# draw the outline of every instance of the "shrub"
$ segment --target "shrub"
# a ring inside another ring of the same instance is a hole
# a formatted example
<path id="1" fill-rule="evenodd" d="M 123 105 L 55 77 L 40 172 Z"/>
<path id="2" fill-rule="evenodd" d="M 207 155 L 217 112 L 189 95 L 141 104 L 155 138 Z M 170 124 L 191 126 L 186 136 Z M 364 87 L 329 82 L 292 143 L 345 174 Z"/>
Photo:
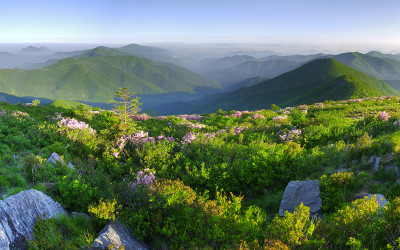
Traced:
<path id="1" fill-rule="evenodd" d="M 295 210 L 292 214 L 287 211 L 281 219 L 277 214 L 269 227 L 269 232 L 275 239 L 280 240 L 289 246 L 294 247 L 301 245 L 307 242 L 312 235 L 314 231 L 315 227 L 314 223 L 310 221 L 310 207 L 304 206 L 302 202 Z"/>
<path id="2" fill-rule="evenodd" d="M 320 181 L 320 188 L 322 203 L 321 211 L 326 212 L 333 212 L 337 210 L 346 200 L 348 198 L 354 193 L 354 180 L 353 173 L 342 172 L 342 173 L 338 172 L 329 176 L 329 177 L 325 175 L 321 176 Z"/>

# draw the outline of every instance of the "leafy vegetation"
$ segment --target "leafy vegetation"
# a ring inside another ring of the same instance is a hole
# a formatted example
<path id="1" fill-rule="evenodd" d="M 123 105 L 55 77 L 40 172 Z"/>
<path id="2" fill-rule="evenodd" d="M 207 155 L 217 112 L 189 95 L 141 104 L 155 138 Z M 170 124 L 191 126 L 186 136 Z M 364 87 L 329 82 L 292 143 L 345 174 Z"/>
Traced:
<path id="1" fill-rule="evenodd" d="M 134 235 L 156 249 L 169 248 L 197 248 L 233 249 L 276 248 L 332 249 L 368 248 L 375 249 L 399 247 L 400 229 L 400 187 L 394 168 L 399 166 L 400 140 L 400 97 L 386 96 L 318 103 L 282 109 L 274 105 L 273 110 L 243 111 L 219 111 L 211 114 L 150 117 L 145 114 L 133 114 L 127 121 L 128 130 L 124 129 L 122 118 L 111 111 L 93 111 L 88 108 L 67 109 L 50 106 L 28 106 L 0 103 L 0 190 L 3 198 L 33 187 L 48 194 L 70 212 L 75 211 L 90 214 L 92 222 L 88 223 L 65 218 L 39 220 L 34 232 L 36 238 L 28 244 L 33 248 L 86 248 L 109 219 L 119 219 L 133 231 Z M 292 213 L 287 213 L 282 217 L 277 216 L 283 191 L 290 180 L 319 180 L 323 205 L 321 218 L 310 218 L 308 207 L 301 205 Z M 390 201 L 385 208 L 378 208 L 374 200 L 362 198 L 367 194 L 380 192 Z M 65 162 L 53 165 L 46 162 L 53 151 L 59 153 Z M 371 156 L 381 157 L 380 170 L 374 171 Z M 326 67 L 345 67 L 329 58 Z M 68 168 L 67 163 L 72 163 L 76 169 Z"/>

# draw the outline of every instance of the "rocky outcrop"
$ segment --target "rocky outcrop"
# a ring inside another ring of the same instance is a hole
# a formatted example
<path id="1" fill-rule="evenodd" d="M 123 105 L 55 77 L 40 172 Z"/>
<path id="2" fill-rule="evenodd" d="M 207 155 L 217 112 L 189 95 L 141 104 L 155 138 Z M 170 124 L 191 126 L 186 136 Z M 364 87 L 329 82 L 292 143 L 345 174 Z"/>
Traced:
<path id="1" fill-rule="evenodd" d="M 30 189 L 11 196 L 0 202 L 0 249 L 8 249 L 13 248 L 22 249 L 26 248 L 25 238 L 33 238 L 33 228 L 36 222 L 36 217 L 47 218 L 55 217 L 59 214 L 66 214 L 67 212 L 62 208 L 60 204 L 51 199 L 50 197 L 39 191 L 32 189 Z"/>
<path id="2" fill-rule="evenodd" d="M 49 163 L 56 164 L 57 162 L 64 163 L 64 162 L 57 153 L 53 152 L 52 154 L 47 161 L 47 163 Z"/>
<path id="3" fill-rule="evenodd" d="M 92 249 L 121 249 L 122 247 L 127 250 L 134 249 L 141 250 L 145 250 L 150 249 L 148 246 L 139 240 L 135 239 L 132 234 L 123 224 L 118 221 L 116 222 L 112 221 L 106 225 L 99 234 L 99 235 L 94 241 L 92 245 Z"/>
<path id="4" fill-rule="evenodd" d="M 306 206 L 310 207 L 310 212 L 311 216 L 316 215 L 319 211 L 322 205 L 322 201 L 320 196 L 319 181 L 315 180 L 309 181 L 290 181 L 286 188 L 280 205 L 279 212 L 279 216 L 283 216 L 285 211 L 293 212 L 296 206 L 299 206 L 302 202 Z"/>

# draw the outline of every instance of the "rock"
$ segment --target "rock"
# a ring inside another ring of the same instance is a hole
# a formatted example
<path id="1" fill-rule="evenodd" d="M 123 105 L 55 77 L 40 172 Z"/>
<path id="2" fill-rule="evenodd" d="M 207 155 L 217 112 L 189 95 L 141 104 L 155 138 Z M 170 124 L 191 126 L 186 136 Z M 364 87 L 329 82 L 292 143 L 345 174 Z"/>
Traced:
<path id="1" fill-rule="evenodd" d="M 283 216 L 285 211 L 293 212 L 296 206 L 299 206 L 302 202 L 306 206 L 310 207 L 310 212 L 311 216 L 316 215 L 321 207 L 322 203 L 320 196 L 319 181 L 315 180 L 309 181 L 290 181 L 286 188 L 280 205 L 279 212 L 279 216 Z"/>
<path id="2" fill-rule="evenodd" d="M 69 167 L 72 169 L 75 169 L 74 165 L 71 163 L 69 163 L 68 166 Z"/>
<path id="3" fill-rule="evenodd" d="M 53 152 L 52 154 L 47 161 L 48 162 L 54 164 L 56 164 L 58 162 L 64 163 L 63 162 L 60 157 L 57 153 Z"/>
<path id="4" fill-rule="evenodd" d="M 123 245 L 125 250 L 134 249 L 139 249 L 137 250 L 146 249 L 150 249 L 146 244 L 137 239 L 135 239 L 129 229 L 126 228 L 123 224 L 118 221 L 117 222 L 111 221 L 104 227 L 92 244 L 92 249 L 120 249 Z"/>
<path id="5" fill-rule="evenodd" d="M 30 189 L 11 196 L 0 202 L 0 249 L 21 248 L 26 248 L 25 238 L 33 238 L 33 228 L 36 222 L 36 217 L 47 218 L 55 217 L 59 214 L 66 214 L 67 212 L 62 208 L 60 204 L 54 201 L 50 197 L 39 191 L 32 189 Z"/>
<path id="6" fill-rule="evenodd" d="M 395 167 L 395 171 L 398 177 L 400 177 L 400 171 L 399 167 Z"/>
<path id="7" fill-rule="evenodd" d="M 370 162 L 374 165 L 373 167 L 375 171 L 378 171 L 379 170 L 379 166 L 380 160 L 381 158 L 374 155 L 375 156 L 370 157 L 369 162 Z"/>
<path id="8" fill-rule="evenodd" d="M 389 202 L 385 199 L 384 195 L 380 194 L 370 194 L 367 196 L 369 201 L 369 198 L 370 200 L 372 196 L 376 196 L 376 199 L 378 204 L 380 208 L 385 207 L 387 202 Z"/>

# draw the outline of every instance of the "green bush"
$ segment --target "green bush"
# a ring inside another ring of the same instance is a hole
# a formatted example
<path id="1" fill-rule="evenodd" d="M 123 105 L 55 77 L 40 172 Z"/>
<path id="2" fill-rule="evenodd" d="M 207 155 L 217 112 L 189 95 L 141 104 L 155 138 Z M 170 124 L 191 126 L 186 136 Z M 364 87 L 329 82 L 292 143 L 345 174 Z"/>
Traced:
<path id="1" fill-rule="evenodd" d="M 304 244 L 310 239 L 313 234 L 315 227 L 314 223 L 310 219 L 310 207 L 304 206 L 302 202 L 295 210 L 292 214 L 287 211 L 281 219 L 277 214 L 269 226 L 269 231 L 273 238 L 280 240 L 289 246 L 293 248 Z"/>

